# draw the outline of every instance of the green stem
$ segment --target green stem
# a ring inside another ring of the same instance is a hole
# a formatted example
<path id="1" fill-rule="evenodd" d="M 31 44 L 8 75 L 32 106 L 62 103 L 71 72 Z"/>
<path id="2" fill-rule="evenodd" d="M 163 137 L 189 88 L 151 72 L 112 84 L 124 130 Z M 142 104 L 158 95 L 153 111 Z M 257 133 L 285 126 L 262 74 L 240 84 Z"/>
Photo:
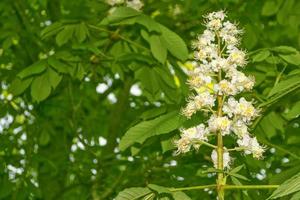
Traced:
<path id="1" fill-rule="evenodd" d="M 205 145 L 212 148 L 217 149 L 218 147 L 217 146 L 204 141 L 197 141 L 197 143 Z"/>
<path id="2" fill-rule="evenodd" d="M 208 188 L 214 188 L 218 185 L 214 184 L 210 184 L 212 185 L 206 185 L 194 186 L 188 187 L 178 188 L 168 189 L 172 192 L 178 191 L 191 190 L 203 189 Z"/>
<path id="3" fill-rule="evenodd" d="M 222 187 L 226 190 L 237 189 L 248 189 L 246 190 L 251 189 L 275 189 L 279 187 L 279 185 L 225 185 Z"/>
<path id="4" fill-rule="evenodd" d="M 220 130 L 217 134 L 217 169 L 219 170 L 218 174 L 217 181 L 216 180 L 217 186 L 218 200 L 224 200 L 224 191 L 223 187 L 226 183 L 226 179 L 224 179 L 223 168 L 223 155 L 224 151 L 223 142 L 222 132 Z M 223 115 L 222 111 L 223 103 L 224 99 L 225 99 L 223 95 L 218 95 L 217 98 L 218 104 L 217 113 L 218 117 L 221 117 Z M 221 49 L 221 41 L 218 34 L 217 33 L 218 45 L 218 53 L 220 57 L 222 56 Z M 218 81 L 220 82 L 222 79 L 222 73 L 221 69 L 218 73 Z"/>
<path id="5" fill-rule="evenodd" d="M 244 190 L 255 189 L 261 190 L 270 189 L 275 189 L 279 187 L 279 185 L 223 185 L 222 188 L 224 190 L 229 190 L 246 189 Z M 215 184 L 210 184 L 212 185 L 203 185 L 187 187 L 177 188 L 170 188 L 169 191 L 173 192 L 180 191 L 193 190 L 197 190 L 209 188 L 216 188 L 219 186 Z"/>

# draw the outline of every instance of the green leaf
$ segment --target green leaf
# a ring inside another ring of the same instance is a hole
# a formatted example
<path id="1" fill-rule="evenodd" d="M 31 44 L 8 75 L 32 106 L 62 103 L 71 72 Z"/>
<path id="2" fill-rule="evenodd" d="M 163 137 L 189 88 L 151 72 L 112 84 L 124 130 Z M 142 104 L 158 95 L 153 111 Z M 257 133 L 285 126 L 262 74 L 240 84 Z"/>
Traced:
<path id="1" fill-rule="evenodd" d="M 277 21 L 278 21 L 280 25 L 285 25 L 289 23 L 289 20 L 286 19 L 288 19 L 293 8 L 295 3 L 295 0 L 285 0 L 284 2 L 283 0 L 283 5 L 280 9 L 277 14 Z"/>
<path id="2" fill-rule="evenodd" d="M 171 137 L 173 138 L 169 138 L 165 140 L 162 140 L 161 143 L 162 152 L 164 153 L 168 151 L 172 150 L 176 148 L 174 144 L 174 139 L 176 138 Z"/>
<path id="3" fill-rule="evenodd" d="M 16 75 L 22 79 L 27 77 L 30 76 L 42 73 L 46 68 L 47 66 L 47 64 L 45 60 L 41 60 L 37 62 L 26 68 L 19 73 L 17 74 L 19 75 Z"/>
<path id="4" fill-rule="evenodd" d="M 171 193 L 171 190 L 170 192 L 169 188 L 153 184 L 148 184 L 147 187 L 159 193 L 159 194 L 166 193 Z"/>
<path id="5" fill-rule="evenodd" d="M 58 33 L 56 37 L 56 42 L 58 46 L 61 46 L 69 41 L 72 37 L 75 30 L 75 26 L 73 25 L 66 25 L 63 30 Z"/>
<path id="6" fill-rule="evenodd" d="M 179 191 L 181 192 L 174 192 L 172 195 L 174 199 L 175 200 L 193 200 L 183 192 Z"/>
<path id="7" fill-rule="evenodd" d="M 136 22 L 136 23 L 140 24 L 144 26 L 148 29 L 149 32 L 155 31 L 155 32 L 159 33 L 161 32 L 160 28 L 160 24 L 158 23 L 150 17 L 146 15 L 141 15 L 137 17 Z"/>
<path id="8" fill-rule="evenodd" d="M 9 195 L 13 192 L 13 183 L 9 180 L 4 177 L 6 176 L 2 176 L 1 178 L 0 176 L 0 199 L 9 199 Z"/>
<path id="9" fill-rule="evenodd" d="M 29 86 L 31 83 L 33 79 L 32 77 L 24 79 L 23 80 L 17 77 L 17 78 L 14 79 L 9 88 L 9 91 L 15 96 L 22 94 Z"/>
<path id="10" fill-rule="evenodd" d="M 147 188 L 137 187 L 131 187 L 133 188 L 128 188 L 122 191 L 117 195 L 116 200 L 137 200 L 143 197 L 152 193 L 152 191 L 151 190 Z"/>
<path id="11" fill-rule="evenodd" d="M 242 175 L 235 173 L 233 174 L 229 173 L 230 175 L 236 178 L 248 181 L 250 180 L 246 177 Z"/>
<path id="12" fill-rule="evenodd" d="M 238 174 L 238 173 L 244 166 L 245 165 L 241 165 L 231 170 L 228 174 L 237 178 L 244 180 L 249 180 L 249 179 L 242 175 Z"/>
<path id="13" fill-rule="evenodd" d="M 267 2 L 266 0 L 262 9 L 262 15 L 267 16 L 271 16 L 277 13 L 280 5 L 278 5 L 278 3 L 276 1 L 272 0 L 268 0 Z"/>
<path id="14" fill-rule="evenodd" d="M 49 78 L 48 76 L 49 80 L 49 81 L 53 89 L 55 89 L 62 79 L 62 76 L 52 69 L 50 68 L 49 67 L 47 71 Z"/>
<path id="15" fill-rule="evenodd" d="M 39 139 L 39 143 L 41 146 L 45 146 L 49 143 L 50 139 L 50 136 L 48 132 L 49 131 L 43 130 L 40 135 Z"/>
<path id="16" fill-rule="evenodd" d="M 88 34 L 88 30 L 85 24 L 83 23 L 79 23 L 81 24 L 76 25 L 75 30 L 75 36 L 79 42 L 83 42 L 86 38 Z"/>
<path id="17" fill-rule="evenodd" d="M 298 174 L 289 179 L 279 186 L 280 187 L 276 189 L 268 199 L 274 199 L 285 196 L 292 194 L 292 193 L 300 191 L 300 173 L 298 173 Z"/>
<path id="18" fill-rule="evenodd" d="M 284 116 L 289 120 L 299 117 L 300 113 L 300 101 L 297 102 L 292 106 L 290 110 L 287 111 L 289 112 L 284 113 Z"/>
<path id="19" fill-rule="evenodd" d="M 158 107 L 160 108 L 155 108 L 148 110 L 145 111 L 145 113 L 144 111 L 140 117 L 141 119 L 146 120 L 156 117 L 159 115 L 160 115 L 166 112 L 167 110 L 167 108 L 165 107 Z"/>
<path id="20" fill-rule="evenodd" d="M 272 50 L 279 53 L 288 54 L 294 54 L 298 52 L 297 49 L 293 48 L 295 47 L 287 46 L 280 46 L 272 48 Z"/>
<path id="21" fill-rule="evenodd" d="M 70 70 L 70 66 L 59 60 L 53 57 L 49 57 L 48 60 L 48 64 L 56 70 L 61 73 L 70 73 L 71 69 Z"/>
<path id="22" fill-rule="evenodd" d="M 119 145 L 120 150 L 123 151 L 135 143 L 139 143 L 141 144 L 147 139 L 153 136 L 164 134 L 168 133 L 176 129 L 181 125 L 183 121 L 181 116 L 180 116 L 178 111 L 174 111 L 167 114 L 158 117 L 152 120 L 142 122 L 129 129 L 122 138 Z"/>
<path id="23" fill-rule="evenodd" d="M 236 167 L 229 172 L 232 174 L 239 172 L 243 167 L 244 169 L 244 165 L 245 164 L 241 165 L 237 167 Z"/>
<path id="24" fill-rule="evenodd" d="M 159 62 L 164 63 L 165 63 L 167 56 L 167 48 L 166 48 L 162 37 L 158 35 L 151 35 L 149 39 L 150 44 L 150 48 L 153 55 Z"/>
<path id="25" fill-rule="evenodd" d="M 268 50 L 261 50 L 263 51 L 259 51 L 259 53 L 255 54 L 252 59 L 254 63 L 255 62 L 260 62 L 264 60 L 268 57 L 269 57 L 270 53 Z"/>
<path id="26" fill-rule="evenodd" d="M 41 35 L 42 39 L 44 39 L 51 36 L 56 34 L 63 29 L 63 24 L 59 22 L 56 22 L 52 24 L 51 25 L 46 27 L 46 28 L 42 30 Z"/>
<path id="27" fill-rule="evenodd" d="M 294 76 L 290 76 L 286 79 L 282 81 L 281 81 L 276 85 L 272 88 L 268 96 L 269 97 L 270 97 L 277 94 L 282 92 L 287 91 L 292 88 L 292 89 L 296 87 L 294 86 L 299 86 L 300 84 L 300 79 L 298 75 L 292 75 Z"/>
<path id="28" fill-rule="evenodd" d="M 290 200 L 299 200 L 300 198 L 300 192 L 298 192 L 294 194 Z"/>
<path id="29" fill-rule="evenodd" d="M 292 54 L 284 55 L 280 54 L 279 56 L 284 60 L 289 63 L 295 65 L 300 65 L 300 53 L 296 53 L 298 54 Z"/>
<path id="30" fill-rule="evenodd" d="M 168 193 L 166 194 L 171 194 L 174 199 L 175 200 L 191 200 L 191 198 L 187 196 L 184 192 L 178 191 L 179 192 L 174 192 L 170 191 L 170 189 L 166 187 L 161 186 L 153 184 L 148 184 L 148 187 L 153 190 L 159 193 L 159 194 Z"/>
<path id="31" fill-rule="evenodd" d="M 300 163 L 298 162 L 297 162 L 293 165 L 296 167 L 293 167 L 281 172 L 281 173 L 273 175 L 270 179 L 270 181 L 269 179 L 270 184 L 279 184 L 290 178 L 300 171 Z"/>
<path id="32" fill-rule="evenodd" d="M 146 67 L 141 67 L 141 68 L 135 71 L 135 77 L 136 79 L 141 81 L 141 85 L 143 89 L 143 91 L 150 101 L 155 101 L 158 96 L 159 98 L 159 93 L 160 89 L 159 85 L 158 78 L 155 72 L 152 68 Z"/>
<path id="33" fill-rule="evenodd" d="M 51 85 L 49 81 L 48 74 L 49 73 L 45 73 L 37 77 L 35 77 L 31 85 L 31 94 L 32 98 L 38 102 L 39 102 L 46 99 L 50 94 L 51 92 Z"/>
<path id="34" fill-rule="evenodd" d="M 230 177 L 234 185 L 240 185 L 238 186 L 243 185 L 238 179 L 232 176 Z M 243 190 L 243 193 L 247 196 L 248 196 L 248 192 L 245 190 Z"/>
<path id="35" fill-rule="evenodd" d="M 186 45 L 184 41 L 175 33 L 169 29 L 162 25 L 160 27 L 163 39 L 164 39 L 166 47 L 172 55 L 181 60 L 184 61 L 188 58 L 188 50 Z"/>
<path id="36" fill-rule="evenodd" d="M 129 7 L 116 7 L 112 14 L 107 17 L 107 21 L 110 23 L 115 23 L 125 19 L 137 16 L 141 14 L 141 13 L 134 9 Z"/>

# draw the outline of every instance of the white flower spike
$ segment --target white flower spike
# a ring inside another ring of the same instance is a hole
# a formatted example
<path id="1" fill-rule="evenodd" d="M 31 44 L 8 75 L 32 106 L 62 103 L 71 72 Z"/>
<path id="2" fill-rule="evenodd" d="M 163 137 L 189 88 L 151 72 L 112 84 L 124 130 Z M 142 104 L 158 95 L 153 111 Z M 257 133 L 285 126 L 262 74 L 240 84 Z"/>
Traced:
<path id="1" fill-rule="evenodd" d="M 187 129 L 182 129 L 181 138 L 175 142 L 177 149 L 177 153 L 186 153 L 193 149 L 198 149 L 201 144 L 214 148 L 211 155 L 214 167 L 220 169 L 220 165 L 217 164 L 219 159 L 222 163 L 224 168 L 230 168 L 232 160 L 227 149 L 222 142 L 216 146 L 209 143 L 210 137 L 218 137 L 218 142 L 221 136 L 233 135 L 237 140 L 237 147 L 232 149 L 243 150 L 245 154 L 252 154 L 254 158 L 262 158 L 265 148 L 258 143 L 256 137 L 251 136 L 248 131 L 248 127 L 251 123 L 259 114 L 259 110 L 254 107 L 252 100 L 248 101 L 242 96 L 237 100 L 234 96 L 242 92 L 251 90 L 254 86 L 254 78 L 251 76 L 247 76 L 239 70 L 243 69 L 247 63 L 246 52 L 238 48 L 242 31 L 238 29 L 237 25 L 226 20 L 227 14 L 223 11 L 217 11 L 204 16 L 206 29 L 197 39 L 193 44 L 195 59 L 193 68 L 188 73 L 188 84 L 192 93 L 189 97 L 186 107 L 182 110 L 182 114 L 188 118 L 190 118 L 199 111 L 205 112 L 206 122 L 194 127 Z M 217 157 L 223 153 L 223 159 Z"/>

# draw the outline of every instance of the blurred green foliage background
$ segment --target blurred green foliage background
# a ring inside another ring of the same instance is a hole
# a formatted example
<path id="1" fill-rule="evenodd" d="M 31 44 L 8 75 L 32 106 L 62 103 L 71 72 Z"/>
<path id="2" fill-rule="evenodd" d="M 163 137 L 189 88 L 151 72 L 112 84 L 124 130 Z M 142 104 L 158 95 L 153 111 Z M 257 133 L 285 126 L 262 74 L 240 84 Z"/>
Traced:
<path id="1" fill-rule="evenodd" d="M 208 12 L 225 9 L 230 19 L 237 22 L 245 30 L 241 46 L 249 52 L 249 63 L 245 72 L 255 76 L 256 84 L 253 92 L 245 95 L 254 99 L 264 112 L 253 126 L 252 133 L 258 137 L 259 141 L 268 147 L 264 160 L 255 160 L 250 156 L 235 154 L 234 166 L 245 165 L 240 173 L 248 180 L 233 178 L 228 181 L 234 184 L 280 184 L 300 171 L 300 89 L 300 36 L 299 32 L 300 16 L 300 1 L 291 0 L 144 0 L 140 11 L 126 8 L 122 5 L 116 9 L 101 0 L 0 0 L 0 75 L 1 79 L 0 124 L 0 199 L 44 199 L 48 200 L 67 199 L 114 199 L 120 191 L 130 187 L 146 187 L 149 183 L 169 187 L 180 187 L 197 185 L 214 184 L 216 174 L 205 171 L 211 164 L 209 150 L 204 147 L 198 152 L 175 156 L 172 141 L 179 135 L 178 127 L 187 127 L 202 122 L 201 113 L 187 122 L 178 115 L 188 93 L 185 70 L 190 67 L 192 58 L 191 43 L 203 29 L 202 16 Z M 254 190 L 248 191 L 226 191 L 226 199 L 266 199 L 272 192 Z M 212 190 L 197 190 L 185 192 L 192 199 L 215 199 L 216 192 Z M 184 199 L 159 194 L 156 199 Z M 299 191 L 293 198 L 300 199 Z M 281 199 L 292 199 L 290 195 Z"/>

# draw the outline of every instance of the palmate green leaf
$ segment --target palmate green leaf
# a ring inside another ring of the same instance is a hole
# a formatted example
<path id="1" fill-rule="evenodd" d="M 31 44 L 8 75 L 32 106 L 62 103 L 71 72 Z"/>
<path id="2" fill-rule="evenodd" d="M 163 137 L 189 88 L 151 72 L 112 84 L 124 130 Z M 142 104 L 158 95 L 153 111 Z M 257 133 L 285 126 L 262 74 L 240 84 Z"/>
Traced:
<path id="1" fill-rule="evenodd" d="M 152 120 L 146 121 L 141 122 L 128 130 L 122 138 L 119 145 L 120 150 L 123 151 L 127 149 L 127 148 L 135 143 L 139 143 L 141 144 L 147 139 L 153 136 L 164 134 L 168 133 L 180 127 L 183 122 L 183 118 L 180 116 L 178 111 L 174 111 L 160 116 Z"/>
<path id="2" fill-rule="evenodd" d="M 27 77 L 30 76 L 42 73 L 46 68 L 47 66 L 47 64 L 45 60 L 42 60 L 38 61 L 30 66 L 21 71 L 17 76 L 21 78 L 22 79 Z"/>
<path id="3" fill-rule="evenodd" d="M 298 174 L 289 179 L 279 186 L 272 194 L 268 199 L 274 199 L 285 196 L 289 195 L 296 192 L 300 191 L 300 173 L 298 173 Z"/>
<path id="4" fill-rule="evenodd" d="M 270 97 L 279 93 L 281 93 L 290 89 L 292 89 L 300 85 L 300 79 L 298 75 L 293 75 L 295 76 L 290 76 L 285 79 L 286 80 L 281 81 L 276 85 L 272 88 L 268 96 L 269 97 Z"/>
<path id="5" fill-rule="evenodd" d="M 122 191 L 117 195 L 116 200 L 137 200 L 143 197 L 152 193 L 153 193 L 150 189 L 141 187 L 131 187 L 133 188 L 128 188 Z"/>

